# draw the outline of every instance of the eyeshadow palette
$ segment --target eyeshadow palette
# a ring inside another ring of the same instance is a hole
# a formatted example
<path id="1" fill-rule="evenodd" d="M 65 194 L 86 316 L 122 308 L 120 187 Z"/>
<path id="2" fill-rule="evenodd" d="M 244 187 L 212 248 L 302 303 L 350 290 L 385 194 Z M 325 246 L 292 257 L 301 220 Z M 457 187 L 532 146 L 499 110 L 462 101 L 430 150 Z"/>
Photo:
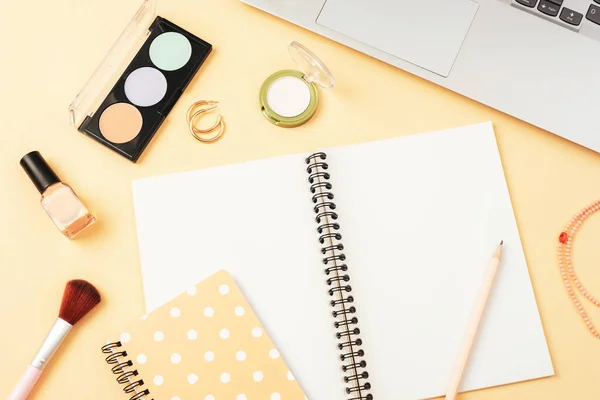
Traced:
<path id="1" fill-rule="evenodd" d="M 153 15 L 155 5 L 154 1 L 147 0 L 92 78 L 70 106 L 71 120 L 78 130 L 132 161 L 136 162 L 174 105 L 212 50 L 211 45 L 162 17 Z M 150 18 L 154 18 L 147 28 L 143 26 Z M 132 58 L 126 55 L 133 54 Z"/>

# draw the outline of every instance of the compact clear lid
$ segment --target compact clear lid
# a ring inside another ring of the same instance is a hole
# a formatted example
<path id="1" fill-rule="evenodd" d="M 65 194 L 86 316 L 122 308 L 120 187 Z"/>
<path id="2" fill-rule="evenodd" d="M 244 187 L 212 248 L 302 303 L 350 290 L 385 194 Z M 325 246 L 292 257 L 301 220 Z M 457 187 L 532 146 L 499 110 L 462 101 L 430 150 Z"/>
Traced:
<path id="1" fill-rule="evenodd" d="M 335 80 L 332 73 L 324 63 L 311 51 L 300 43 L 293 41 L 288 47 L 289 52 L 299 69 L 304 73 L 306 81 L 315 83 L 324 88 L 332 88 L 335 84 Z"/>
<path id="2" fill-rule="evenodd" d="M 144 0 L 142 5 L 83 88 L 69 106 L 71 124 L 78 129 L 86 117 L 93 115 L 143 45 L 150 33 L 149 29 L 156 18 L 156 12 L 157 0 Z"/>

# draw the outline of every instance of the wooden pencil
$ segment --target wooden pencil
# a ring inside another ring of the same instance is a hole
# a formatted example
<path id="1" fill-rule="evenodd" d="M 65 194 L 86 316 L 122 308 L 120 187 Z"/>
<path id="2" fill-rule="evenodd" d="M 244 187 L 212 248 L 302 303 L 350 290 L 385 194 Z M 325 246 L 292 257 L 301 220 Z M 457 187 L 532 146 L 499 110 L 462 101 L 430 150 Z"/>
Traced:
<path id="1" fill-rule="evenodd" d="M 445 400 L 453 400 L 456 398 L 469 357 L 472 348 L 490 295 L 501 260 L 503 249 L 503 242 L 502 240 L 491 261 L 480 292 L 471 321 L 468 326 L 464 343 L 460 353 L 451 378 L 449 388 Z"/>

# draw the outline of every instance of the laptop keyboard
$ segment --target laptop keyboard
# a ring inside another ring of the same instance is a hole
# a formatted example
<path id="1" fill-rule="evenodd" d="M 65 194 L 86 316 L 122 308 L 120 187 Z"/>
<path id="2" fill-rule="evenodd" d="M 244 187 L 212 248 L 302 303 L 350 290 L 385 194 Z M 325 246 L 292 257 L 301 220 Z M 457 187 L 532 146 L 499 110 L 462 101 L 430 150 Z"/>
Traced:
<path id="1" fill-rule="evenodd" d="M 600 0 L 511 0 L 511 4 L 515 7 L 541 17 L 571 30 L 584 33 L 594 33 L 589 35 L 598 39 L 600 32 Z"/>

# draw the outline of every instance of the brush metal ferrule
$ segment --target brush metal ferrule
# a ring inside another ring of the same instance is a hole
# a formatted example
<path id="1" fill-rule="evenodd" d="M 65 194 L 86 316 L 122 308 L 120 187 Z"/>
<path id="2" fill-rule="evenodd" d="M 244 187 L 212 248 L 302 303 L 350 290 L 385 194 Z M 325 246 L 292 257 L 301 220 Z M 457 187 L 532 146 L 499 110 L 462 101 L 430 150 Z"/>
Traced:
<path id="1" fill-rule="evenodd" d="M 43 370 L 67 335 L 71 330 L 73 326 L 67 322 L 60 318 L 58 318 L 49 333 L 32 362 L 31 365 L 41 370 Z"/>

